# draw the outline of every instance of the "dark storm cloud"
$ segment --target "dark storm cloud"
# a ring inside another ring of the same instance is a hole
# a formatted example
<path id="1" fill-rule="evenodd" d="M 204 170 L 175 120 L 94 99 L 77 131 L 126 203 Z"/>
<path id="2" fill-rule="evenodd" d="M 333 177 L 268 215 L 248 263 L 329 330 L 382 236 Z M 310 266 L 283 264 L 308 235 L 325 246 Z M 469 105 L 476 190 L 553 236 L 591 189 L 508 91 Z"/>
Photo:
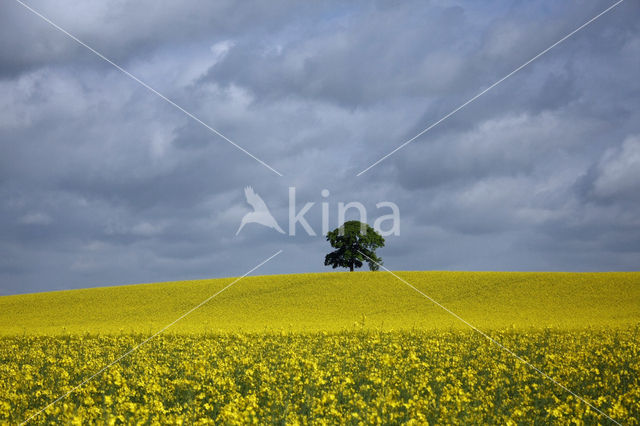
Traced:
<path id="1" fill-rule="evenodd" d="M 236 8 L 233 1 L 218 1 L 214 3 L 203 1 L 177 2 L 166 2 L 160 7 L 155 1 L 146 0 L 134 2 L 106 1 L 92 4 L 67 2 L 33 1 L 26 3 L 36 10 L 99 51 L 105 51 L 110 58 L 123 62 L 144 56 L 163 46 L 171 47 L 179 51 L 172 54 L 179 55 L 180 48 L 194 43 L 211 43 L 221 36 L 227 37 L 241 35 L 251 31 L 270 30 L 283 24 L 289 13 L 295 13 L 295 9 L 288 1 L 256 2 L 247 2 L 244 8 Z M 81 47 L 15 2 L 6 2 L 2 7 L 2 14 L 0 18 L 0 76 L 15 76 L 22 72 L 49 65 L 61 65 L 71 62 L 92 62 L 101 64 Z"/>
<path id="2" fill-rule="evenodd" d="M 323 237 L 307 237 L 298 224 L 296 237 L 283 236 L 253 223 L 234 236 L 243 215 L 249 211 L 242 189 L 249 184 L 261 195 L 282 227 L 288 229 L 288 186 L 296 186 L 297 211 L 307 202 L 315 203 L 306 217 L 318 235 L 322 217 L 321 202 L 329 203 L 329 225 L 337 226 L 337 202 L 361 201 L 367 207 L 371 224 L 377 216 L 376 202 L 395 201 L 401 209 L 401 235 L 391 237 L 381 254 L 391 269 L 503 269 L 582 270 L 637 269 L 640 247 L 640 81 L 640 6 L 633 1 L 624 3 L 361 177 L 355 174 L 608 6 L 609 2 L 491 4 L 387 3 L 189 2 L 112 2 L 88 3 L 32 2 L 35 8 L 286 175 L 280 178 L 11 0 L 0 7 L 0 292 L 8 293 L 242 274 L 280 248 L 286 252 L 260 270 L 265 273 L 319 271 L 327 248 Z"/>
<path id="3" fill-rule="evenodd" d="M 365 6 L 358 13 L 335 18 L 309 28 L 300 29 L 298 35 L 275 45 L 248 40 L 231 51 L 225 60 L 212 67 L 206 79 L 225 84 L 235 84 L 248 87 L 262 99 L 285 98 L 292 96 L 329 101 L 350 107 L 378 102 L 392 98 L 411 96 L 422 97 L 434 92 L 446 90 L 451 80 L 449 73 L 458 71 L 462 56 L 473 48 L 473 44 L 456 46 L 461 32 L 468 28 L 464 12 L 460 7 L 413 9 L 408 7 L 388 8 Z"/>

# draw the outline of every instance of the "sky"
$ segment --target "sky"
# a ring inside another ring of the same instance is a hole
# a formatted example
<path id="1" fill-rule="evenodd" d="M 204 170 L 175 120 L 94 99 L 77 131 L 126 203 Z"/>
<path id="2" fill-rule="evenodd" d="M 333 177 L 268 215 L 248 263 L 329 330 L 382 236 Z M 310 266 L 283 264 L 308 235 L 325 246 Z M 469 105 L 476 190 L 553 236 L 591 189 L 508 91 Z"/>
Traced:
<path id="1" fill-rule="evenodd" d="M 361 202 L 370 224 L 390 210 L 376 207 L 379 202 L 395 202 L 400 212 L 399 235 L 389 235 L 378 253 L 389 270 L 468 270 L 599 271 L 639 270 L 640 254 L 640 2 L 626 0 L 366 172 L 357 174 L 612 5 L 613 1 L 474 2 L 414 1 L 403 2 L 175 1 L 29 1 L 25 3 L 114 63 L 110 64 L 14 0 L 0 3 L 0 295 L 100 286 L 242 275 L 279 250 L 283 252 L 253 273 L 268 274 L 332 271 L 322 263 L 330 247 L 322 234 L 323 203 L 331 230 L 339 225 L 339 203 Z M 284 230 L 289 228 L 290 187 L 295 189 L 294 213 L 314 202 L 304 216 L 317 235 L 308 235 L 298 223 L 295 236 L 250 223 L 236 236 L 242 217 L 252 211 L 243 191 L 251 185 Z M 245 153 L 210 129 L 239 145 Z M 136 76 L 137 82 L 113 64 Z"/>

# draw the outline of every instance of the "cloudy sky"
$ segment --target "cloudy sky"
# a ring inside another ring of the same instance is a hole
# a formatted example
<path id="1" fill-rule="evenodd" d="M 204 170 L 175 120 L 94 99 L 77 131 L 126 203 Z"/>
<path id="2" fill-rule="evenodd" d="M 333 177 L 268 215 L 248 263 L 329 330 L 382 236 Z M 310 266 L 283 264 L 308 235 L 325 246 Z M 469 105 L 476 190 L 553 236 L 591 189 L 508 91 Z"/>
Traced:
<path id="1" fill-rule="evenodd" d="M 335 2 L 81 1 L 26 1 L 37 11 L 281 173 L 273 172 L 13 0 L 0 4 L 0 295 L 96 286 L 241 275 L 281 248 L 284 252 L 258 271 L 266 274 L 324 271 L 323 258 L 330 247 L 321 235 L 321 202 L 327 203 L 331 228 L 338 226 L 338 202 L 360 201 L 367 208 L 369 224 L 389 209 L 375 209 L 380 201 L 394 201 L 400 208 L 400 236 L 387 236 L 387 246 L 379 251 L 388 268 L 400 270 L 556 270 L 579 271 L 638 270 L 640 254 L 640 3 L 625 1 L 404 148 L 360 176 L 356 174 L 613 4 L 605 0 L 528 2 Z M 296 236 L 284 235 L 252 223 L 235 235 L 243 215 L 251 211 L 242 191 L 252 185 L 284 229 L 288 229 L 289 187 L 296 187 L 297 212 L 307 202 L 314 202 L 305 218 L 319 235 L 310 237 L 298 224 Z"/>

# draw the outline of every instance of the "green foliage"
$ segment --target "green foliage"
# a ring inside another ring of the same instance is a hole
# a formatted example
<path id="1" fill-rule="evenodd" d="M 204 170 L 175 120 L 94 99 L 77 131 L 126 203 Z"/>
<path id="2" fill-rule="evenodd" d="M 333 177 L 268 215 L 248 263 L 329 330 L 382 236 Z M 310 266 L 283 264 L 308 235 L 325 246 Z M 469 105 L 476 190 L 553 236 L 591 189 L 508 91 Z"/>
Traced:
<path id="1" fill-rule="evenodd" d="M 374 271 L 378 270 L 382 260 L 376 255 L 375 250 L 380 247 L 384 247 L 385 239 L 367 224 L 357 221 L 348 221 L 338 228 L 328 233 L 326 238 L 336 250 L 326 255 L 324 263 L 327 266 L 349 268 L 352 273 L 355 268 L 360 268 L 364 261 L 368 263 L 370 270 Z"/>

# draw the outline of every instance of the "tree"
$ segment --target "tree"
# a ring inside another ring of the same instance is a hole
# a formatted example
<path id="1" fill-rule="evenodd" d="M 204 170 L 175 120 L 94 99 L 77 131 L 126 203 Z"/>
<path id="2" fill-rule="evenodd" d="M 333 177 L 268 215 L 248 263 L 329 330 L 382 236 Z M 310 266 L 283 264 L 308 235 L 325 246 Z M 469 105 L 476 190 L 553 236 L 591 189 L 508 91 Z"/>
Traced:
<path id="1" fill-rule="evenodd" d="M 358 221 L 347 221 L 340 227 L 328 233 L 326 238 L 336 250 L 326 255 L 324 263 L 326 266 L 331 265 L 334 269 L 338 267 L 347 267 L 353 272 L 354 268 L 361 268 L 364 262 L 368 262 L 370 270 L 375 271 L 379 269 L 379 264 L 382 264 L 382 260 L 376 256 L 375 249 L 384 246 L 385 239 L 369 225 Z"/>

